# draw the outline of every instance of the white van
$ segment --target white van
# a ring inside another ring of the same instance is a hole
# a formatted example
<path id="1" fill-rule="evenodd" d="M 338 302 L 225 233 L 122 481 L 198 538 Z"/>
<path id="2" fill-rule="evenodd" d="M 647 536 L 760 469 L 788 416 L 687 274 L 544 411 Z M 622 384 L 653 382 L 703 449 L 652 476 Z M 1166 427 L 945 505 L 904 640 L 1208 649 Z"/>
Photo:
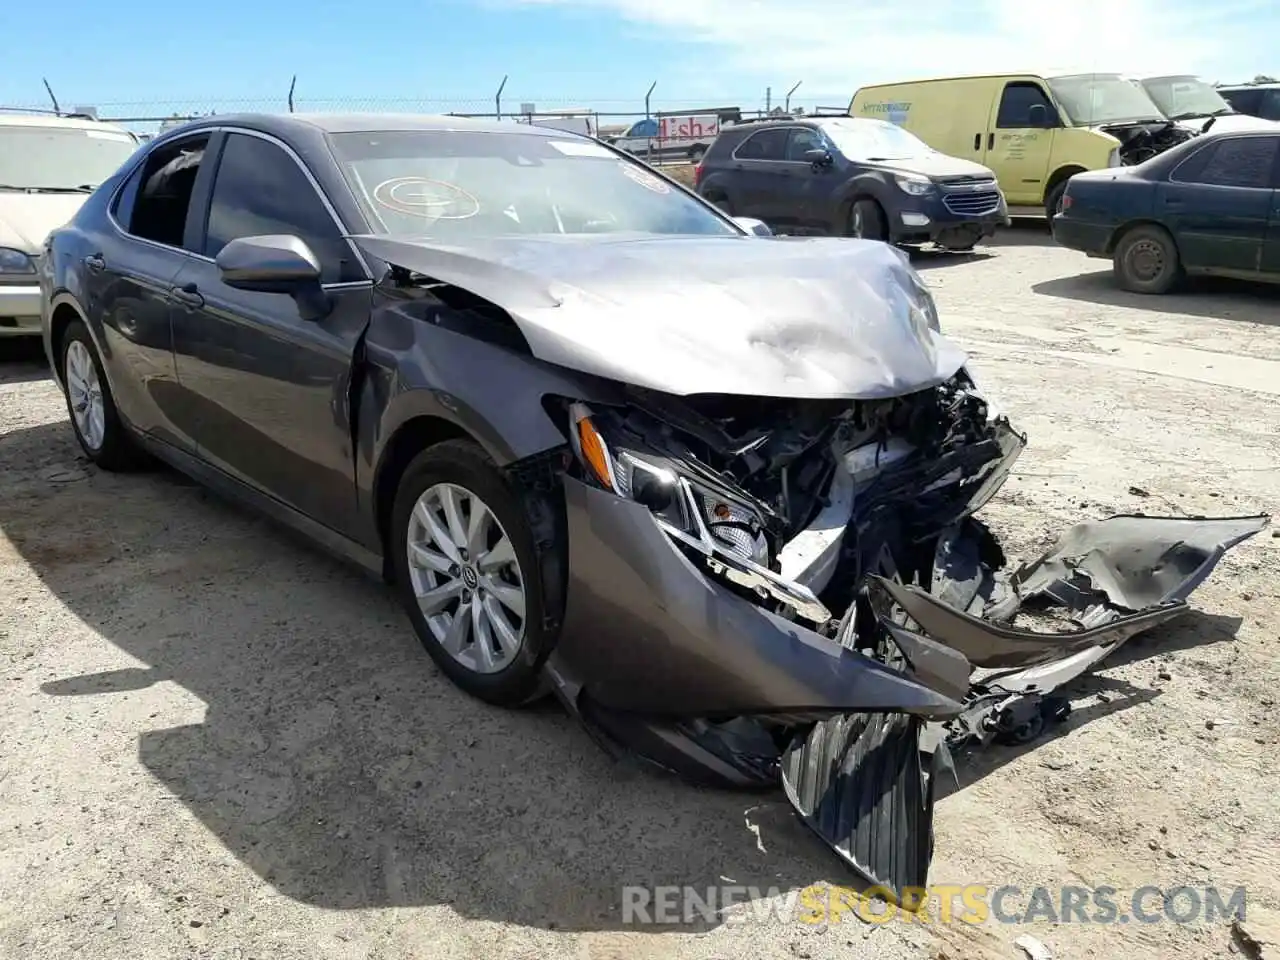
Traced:
<path id="1" fill-rule="evenodd" d="M 140 145 L 136 135 L 123 128 L 93 120 L 52 115 L 0 113 L 0 337 L 40 336 L 40 295 L 36 263 L 48 233 L 67 222 L 96 187 L 116 172 Z"/>

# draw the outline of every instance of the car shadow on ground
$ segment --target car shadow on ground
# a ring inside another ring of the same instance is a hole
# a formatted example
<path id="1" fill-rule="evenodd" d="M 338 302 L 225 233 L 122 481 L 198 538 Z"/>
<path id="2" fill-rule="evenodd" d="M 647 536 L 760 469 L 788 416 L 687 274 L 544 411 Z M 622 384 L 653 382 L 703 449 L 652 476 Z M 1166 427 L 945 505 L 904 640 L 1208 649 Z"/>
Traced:
<path id="1" fill-rule="evenodd" d="M 346 566 L 303 546 L 278 527 L 219 499 L 167 470 L 133 476 L 108 475 L 80 463 L 81 479 L 51 487 L 42 477 L 77 460 L 70 430 L 62 422 L 0 434 L 0 530 L 61 604 L 137 664 L 46 680 L 40 692 L 58 698 L 119 698 L 171 683 L 202 702 L 203 720 L 178 726 L 140 722 L 138 760 L 240 861 L 284 896 L 330 909 L 448 904 L 464 917 L 579 931 L 626 929 L 621 909 L 624 886 L 687 885 L 700 890 L 726 883 L 786 892 L 823 880 L 860 886 L 795 818 L 780 792 L 753 794 L 705 790 L 608 758 L 555 703 L 522 712 L 494 709 L 464 696 L 433 668 L 386 588 Z M 980 761 L 995 769 L 1017 752 L 998 747 Z M 175 709 L 174 695 L 161 689 L 149 710 Z M 109 730 L 132 732 L 127 713 L 112 718 Z M 984 774 L 966 762 L 960 772 L 966 785 Z M 666 929 L 687 932 L 709 926 L 700 920 Z"/>
<path id="2" fill-rule="evenodd" d="M 1002 247 L 1017 246 L 1053 246 L 1055 241 L 1044 222 L 1017 220 L 1012 226 L 999 229 L 995 235 L 979 244 L 974 250 L 965 252 L 954 252 L 932 247 L 912 249 L 910 253 L 912 264 L 918 271 L 983 261 L 998 257 Z"/>
<path id="3" fill-rule="evenodd" d="M 0 337 L 0 384 L 31 382 L 48 379 L 50 374 L 40 337 Z"/>
<path id="4" fill-rule="evenodd" d="M 1032 285 L 1031 289 L 1038 294 L 1106 306 L 1115 306 L 1202 318 L 1223 319 L 1280 327 L 1280 286 L 1219 278 L 1188 278 L 1180 288 L 1166 295 L 1145 295 L 1128 292 L 1118 287 L 1111 271 L 1107 270 L 1048 280 Z"/>

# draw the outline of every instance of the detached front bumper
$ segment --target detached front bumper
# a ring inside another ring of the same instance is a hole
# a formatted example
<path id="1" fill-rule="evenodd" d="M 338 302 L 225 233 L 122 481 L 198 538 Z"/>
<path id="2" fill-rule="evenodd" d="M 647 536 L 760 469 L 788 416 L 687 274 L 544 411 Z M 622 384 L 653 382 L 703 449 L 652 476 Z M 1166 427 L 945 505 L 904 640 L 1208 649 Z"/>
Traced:
<path id="1" fill-rule="evenodd" d="M 0 284 L 0 337 L 25 336 L 38 336 L 41 331 L 41 296 L 39 284 L 33 283 L 20 285 Z"/>
<path id="2" fill-rule="evenodd" d="M 566 477 L 564 481 L 569 545 L 569 578 L 565 619 L 552 666 L 571 678 L 594 703 L 608 710 L 659 718 L 701 718 L 793 714 L 816 716 L 853 712 L 893 711 L 934 718 L 956 716 L 961 706 L 954 700 L 897 671 L 743 599 L 702 572 L 677 547 L 644 506 Z"/>

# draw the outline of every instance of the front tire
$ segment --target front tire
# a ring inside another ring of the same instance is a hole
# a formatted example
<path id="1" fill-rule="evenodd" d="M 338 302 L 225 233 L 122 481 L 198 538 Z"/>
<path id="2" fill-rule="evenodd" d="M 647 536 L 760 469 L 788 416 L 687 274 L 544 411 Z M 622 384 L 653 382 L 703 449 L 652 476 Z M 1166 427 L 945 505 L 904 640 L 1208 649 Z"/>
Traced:
<path id="1" fill-rule="evenodd" d="M 512 487 L 481 448 L 468 440 L 451 440 L 423 451 L 408 466 L 400 482 L 393 508 L 391 542 L 396 590 L 424 647 L 442 671 L 466 693 L 497 706 L 515 707 L 535 699 L 542 690 L 542 665 L 558 639 L 558 628 L 548 626 L 540 560 L 521 493 Z"/>
<path id="2" fill-rule="evenodd" d="M 884 214 L 877 201 L 868 199 L 861 199 L 854 202 L 850 209 L 848 231 L 850 237 L 861 239 L 887 241 L 888 237 Z"/>
<path id="3" fill-rule="evenodd" d="M 1142 225 L 1129 230 L 1118 240 L 1113 257 L 1113 269 L 1116 280 L 1123 289 L 1140 294 L 1162 294 L 1170 291 L 1181 277 L 1181 265 L 1176 245 L 1168 232 L 1155 225 Z"/>
<path id="4" fill-rule="evenodd" d="M 136 469 L 145 463 L 146 459 L 121 420 L 95 345 L 85 324 L 76 319 L 66 329 L 61 344 L 60 366 L 70 420 L 78 443 L 88 459 L 103 470 L 118 472 Z"/>
<path id="5" fill-rule="evenodd" d="M 1045 215 L 1051 226 L 1053 218 L 1057 213 L 1061 212 L 1063 200 L 1070 177 L 1057 184 L 1050 190 L 1045 199 Z"/>

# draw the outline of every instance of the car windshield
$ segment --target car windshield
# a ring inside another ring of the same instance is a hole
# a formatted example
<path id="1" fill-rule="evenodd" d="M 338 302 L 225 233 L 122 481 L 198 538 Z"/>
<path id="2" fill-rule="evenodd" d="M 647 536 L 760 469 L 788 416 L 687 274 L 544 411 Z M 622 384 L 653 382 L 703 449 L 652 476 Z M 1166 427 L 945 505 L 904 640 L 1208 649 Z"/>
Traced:
<path id="1" fill-rule="evenodd" d="M 901 127 L 889 122 L 871 119 L 851 118 L 822 123 L 822 129 L 846 158 L 862 160 L 886 160 L 911 158 L 934 152 L 925 143 Z"/>
<path id="2" fill-rule="evenodd" d="M 647 169 L 592 140 L 518 133 L 435 131 L 338 133 L 332 136 L 333 148 L 345 175 L 377 231 L 397 235 L 426 235 L 448 240 L 468 240 L 515 235 L 618 233 L 694 235 L 739 235 L 741 231 L 708 206 Z"/>
<path id="3" fill-rule="evenodd" d="M 1116 74 L 1089 74 L 1047 78 L 1047 82 L 1060 106 L 1074 125 L 1079 126 L 1132 121 L 1163 121 L 1165 117 L 1143 88 Z"/>
<path id="4" fill-rule="evenodd" d="M 1144 79 L 1141 83 L 1146 92 L 1166 116 L 1172 119 L 1190 119 L 1234 112 L 1225 99 L 1209 84 L 1195 76 L 1170 76 Z"/>
<path id="5" fill-rule="evenodd" d="M 138 143 L 124 131 L 107 129 L 99 130 L 50 126 L 0 124 L 0 184 L 6 189 L 74 191 L 94 188 L 113 174 L 133 153 Z"/>

